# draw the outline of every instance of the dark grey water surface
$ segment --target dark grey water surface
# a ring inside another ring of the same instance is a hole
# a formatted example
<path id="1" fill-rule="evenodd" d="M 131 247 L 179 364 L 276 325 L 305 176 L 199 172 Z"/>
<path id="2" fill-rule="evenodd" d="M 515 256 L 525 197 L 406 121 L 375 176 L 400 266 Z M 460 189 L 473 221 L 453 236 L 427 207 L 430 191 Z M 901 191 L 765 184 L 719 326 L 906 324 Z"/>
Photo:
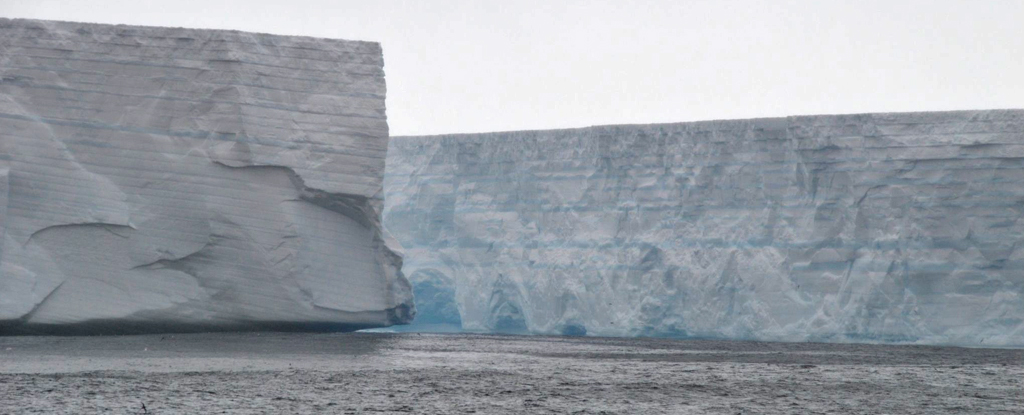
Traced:
<path id="1" fill-rule="evenodd" d="M 94 337 L 0 337 L 0 413 L 142 413 L 143 402 L 150 414 L 183 413 L 677 413 L 735 414 L 740 413 L 1024 413 L 1024 350 L 828 344 L 430 334 L 347 333 L 343 334 L 225 333 Z"/>

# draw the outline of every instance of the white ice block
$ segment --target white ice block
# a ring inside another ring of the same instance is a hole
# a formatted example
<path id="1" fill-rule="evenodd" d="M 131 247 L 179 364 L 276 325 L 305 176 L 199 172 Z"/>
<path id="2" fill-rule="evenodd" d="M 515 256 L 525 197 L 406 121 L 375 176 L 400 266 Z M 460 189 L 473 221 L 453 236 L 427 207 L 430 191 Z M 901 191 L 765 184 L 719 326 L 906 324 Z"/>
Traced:
<path id="1" fill-rule="evenodd" d="M 474 331 L 510 331 L 628 336 L 645 335 L 800 341 L 895 341 L 973 345 L 1024 345 L 1024 110 L 816 116 L 420 137 L 393 137 L 388 156 L 386 225 L 406 249 L 405 270 L 418 292 L 436 293 L 430 302 L 418 297 L 420 318 L 446 321 Z"/>
<path id="2" fill-rule="evenodd" d="M 410 288 L 380 226 L 382 183 L 388 138 L 382 52 L 378 43 L 222 31 L 0 19 L 0 286 L 0 332 L 119 332 L 266 328 L 289 329 L 346 329 L 406 323 L 414 313 Z"/>

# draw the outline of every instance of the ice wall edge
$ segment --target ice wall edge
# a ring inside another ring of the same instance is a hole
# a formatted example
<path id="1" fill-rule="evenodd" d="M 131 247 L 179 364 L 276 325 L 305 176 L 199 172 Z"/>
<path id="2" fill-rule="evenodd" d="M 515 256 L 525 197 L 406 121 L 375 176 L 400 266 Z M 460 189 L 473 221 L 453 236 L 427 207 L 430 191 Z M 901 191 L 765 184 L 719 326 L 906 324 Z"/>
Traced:
<path id="1" fill-rule="evenodd" d="M 406 250 L 404 272 L 412 280 L 422 318 L 471 331 L 620 336 L 658 336 L 790 341 L 887 342 L 997 346 L 1024 346 L 1024 253 L 1020 248 L 1024 222 L 1024 110 L 987 110 L 910 113 L 830 115 L 647 125 L 602 126 L 573 129 L 392 138 L 388 155 L 386 225 Z"/>
<path id="2" fill-rule="evenodd" d="M 401 272 L 401 259 L 380 223 L 383 201 L 382 182 L 388 138 L 382 53 L 378 43 L 210 30 L 0 19 L 0 160 L 0 334 L 23 333 L 73 334 L 262 329 L 289 330 L 346 330 L 409 323 L 415 314 L 410 285 Z"/>

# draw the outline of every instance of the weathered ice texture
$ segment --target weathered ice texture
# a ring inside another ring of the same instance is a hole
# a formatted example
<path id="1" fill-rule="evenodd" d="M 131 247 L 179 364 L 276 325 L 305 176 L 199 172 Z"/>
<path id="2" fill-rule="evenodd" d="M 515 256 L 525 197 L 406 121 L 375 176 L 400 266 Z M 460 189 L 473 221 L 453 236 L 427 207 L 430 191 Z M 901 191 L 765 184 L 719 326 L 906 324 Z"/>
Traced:
<path id="1" fill-rule="evenodd" d="M 392 138 L 388 157 L 386 225 L 406 249 L 405 271 L 418 291 L 453 294 L 419 301 L 421 315 L 457 306 L 458 314 L 445 320 L 469 330 L 630 336 L 651 335 L 777 340 L 878 341 L 1024 346 L 1024 110 L 793 117 L 658 125 L 608 126 L 566 130 Z"/>
<path id="2" fill-rule="evenodd" d="M 410 287 L 400 272 L 401 259 L 389 249 L 379 219 L 383 203 L 382 182 L 388 135 L 382 53 L 377 43 L 217 31 L 0 19 L 0 296 L 0 332 L 108 332 L 268 328 L 289 329 L 349 329 L 407 322 L 413 313 Z"/>

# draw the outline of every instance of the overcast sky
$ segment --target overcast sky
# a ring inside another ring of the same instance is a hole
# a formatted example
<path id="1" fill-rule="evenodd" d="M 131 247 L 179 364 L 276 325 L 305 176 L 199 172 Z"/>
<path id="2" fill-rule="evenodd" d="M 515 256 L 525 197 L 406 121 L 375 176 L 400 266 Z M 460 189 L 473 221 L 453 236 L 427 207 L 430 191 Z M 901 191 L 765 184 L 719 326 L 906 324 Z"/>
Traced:
<path id="1" fill-rule="evenodd" d="M 453 1 L 352 1 L 252 0 L 98 1 L 0 0 L 0 16 L 111 23 L 229 29 L 282 34 L 380 41 L 383 45 L 388 92 L 387 103 L 391 135 L 425 134 L 575 127 L 604 124 L 668 122 L 810 114 L 1003 108 L 1024 108 L 1024 0 L 840 1 Z"/>

